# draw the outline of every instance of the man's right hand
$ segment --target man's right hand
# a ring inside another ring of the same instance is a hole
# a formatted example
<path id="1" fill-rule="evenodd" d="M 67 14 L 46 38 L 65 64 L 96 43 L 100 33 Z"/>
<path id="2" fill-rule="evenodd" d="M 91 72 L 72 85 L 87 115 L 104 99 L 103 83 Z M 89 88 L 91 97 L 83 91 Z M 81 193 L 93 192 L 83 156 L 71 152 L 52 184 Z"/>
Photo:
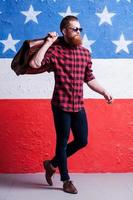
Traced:
<path id="1" fill-rule="evenodd" d="M 55 42 L 58 37 L 58 33 L 54 32 L 49 32 L 45 43 L 46 44 L 50 46 Z"/>

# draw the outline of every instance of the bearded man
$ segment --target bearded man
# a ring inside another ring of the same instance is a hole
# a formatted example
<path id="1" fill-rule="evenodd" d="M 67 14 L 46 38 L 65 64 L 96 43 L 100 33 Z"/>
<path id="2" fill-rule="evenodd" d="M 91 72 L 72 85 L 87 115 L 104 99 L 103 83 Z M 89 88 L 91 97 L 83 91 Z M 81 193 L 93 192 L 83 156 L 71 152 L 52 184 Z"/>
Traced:
<path id="1" fill-rule="evenodd" d="M 55 84 L 54 90 L 51 102 L 56 133 L 56 149 L 54 157 L 50 160 L 46 160 L 42 163 L 46 171 L 45 177 L 49 185 L 53 185 L 52 177 L 58 167 L 60 173 L 61 181 L 63 181 L 63 188 L 64 192 L 75 194 L 78 192 L 76 188 L 70 178 L 70 175 L 68 171 L 67 158 L 72 155 L 79 150 L 87 145 L 88 141 L 88 124 L 85 110 L 83 102 L 83 83 L 85 82 L 91 89 L 100 94 L 103 95 L 107 102 L 108 103 L 112 103 L 112 97 L 96 80 L 92 72 L 92 67 L 91 56 L 89 50 L 83 47 L 82 44 L 81 32 L 82 30 L 80 23 L 77 17 L 73 16 L 67 16 L 60 22 L 60 30 L 63 36 L 60 37 L 54 32 L 49 33 L 46 41 L 40 49 L 34 56 L 30 62 L 30 66 L 34 68 L 38 68 L 43 67 L 44 71 L 50 72 L 54 72 Z M 74 141 L 68 142 L 70 131 L 71 128 L 73 135 Z"/>

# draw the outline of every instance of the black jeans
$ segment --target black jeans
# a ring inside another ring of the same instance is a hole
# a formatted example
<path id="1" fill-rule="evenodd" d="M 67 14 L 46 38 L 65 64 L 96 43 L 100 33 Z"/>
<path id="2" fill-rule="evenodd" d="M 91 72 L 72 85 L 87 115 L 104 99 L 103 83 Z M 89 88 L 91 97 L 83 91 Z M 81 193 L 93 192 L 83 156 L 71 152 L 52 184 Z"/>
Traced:
<path id="1" fill-rule="evenodd" d="M 52 165 L 59 168 L 59 170 L 61 177 L 61 181 L 64 181 L 70 179 L 68 172 L 67 163 L 67 157 L 71 156 L 73 154 L 78 150 L 82 148 L 87 145 L 88 135 L 88 128 L 86 114 L 84 108 L 78 112 L 66 112 L 55 106 L 52 106 L 53 115 L 54 117 L 54 121 L 56 132 L 56 151 L 55 156 L 51 161 Z M 67 144 L 70 132 L 70 128 L 71 129 L 74 137 L 74 140 Z"/>

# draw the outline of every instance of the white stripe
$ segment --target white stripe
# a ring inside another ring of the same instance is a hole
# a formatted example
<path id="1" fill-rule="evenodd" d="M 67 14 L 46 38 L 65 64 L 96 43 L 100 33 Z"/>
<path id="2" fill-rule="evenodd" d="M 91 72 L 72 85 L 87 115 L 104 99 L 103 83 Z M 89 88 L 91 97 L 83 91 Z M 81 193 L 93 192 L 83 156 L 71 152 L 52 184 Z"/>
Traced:
<path id="1" fill-rule="evenodd" d="M 16 74 L 12 71 L 10 67 L 11 59 L 0 59 L 0 98 L 3 99 L 14 99 L 21 98 L 23 99 L 28 98 L 32 99 L 33 98 L 44 98 L 49 99 L 52 97 L 52 93 L 54 86 L 54 80 L 53 73 L 44 73 L 36 75 L 28 75 L 16 76 Z M 114 98 L 130 99 L 133 98 L 133 59 L 94 59 L 92 60 L 93 64 L 93 71 L 96 78 L 99 83 L 112 94 Z M 102 96 L 94 92 L 90 89 L 88 87 L 85 83 L 84 85 L 84 98 L 103 98 Z"/>

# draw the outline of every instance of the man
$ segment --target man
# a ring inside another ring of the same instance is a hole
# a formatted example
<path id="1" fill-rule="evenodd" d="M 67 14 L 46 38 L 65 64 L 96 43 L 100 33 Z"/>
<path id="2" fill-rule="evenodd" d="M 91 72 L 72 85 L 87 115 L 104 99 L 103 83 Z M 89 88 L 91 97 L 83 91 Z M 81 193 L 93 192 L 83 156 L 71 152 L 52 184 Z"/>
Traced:
<path id="1" fill-rule="evenodd" d="M 74 16 L 66 16 L 61 22 L 60 27 L 63 37 L 59 37 L 55 32 L 49 33 L 47 40 L 30 62 L 30 67 L 36 68 L 43 67 L 44 71 L 50 72 L 53 71 L 55 79 L 55 86 L 51 103 L 53 113 L 56 132 L 56 148 L 55 157 L 51 160 L 46 160 L 43 164 L 46 171 L 46 179 L 49 185 L 53 185 L 52 177 L 55 171 L 58 166 L 61 177 L 61 181 L 63 181 L 63 190 L 66 192 L 75 194 L 78 192 L 72 181 L 70 179 L 67 166 L 67 157 L 71 156 L 77 151 L 87 145 L 88 132 L 88 128 L 86 115 L 85 110 L 83 104 L 83 83 L 85 82 L 91 89 L 104 96 L 108 103 L 112 103 L 112 96 L 104 89 L 98 84 L 92 72 L 91 65 L 92 65 L 90 53 L 86 48 L 82 47 L 82 40 L 80 34 L 82 30 L 78 18 Z M 74 138 L 74 140 L 67 144 L 70 132 L 71 128 Z"/>

